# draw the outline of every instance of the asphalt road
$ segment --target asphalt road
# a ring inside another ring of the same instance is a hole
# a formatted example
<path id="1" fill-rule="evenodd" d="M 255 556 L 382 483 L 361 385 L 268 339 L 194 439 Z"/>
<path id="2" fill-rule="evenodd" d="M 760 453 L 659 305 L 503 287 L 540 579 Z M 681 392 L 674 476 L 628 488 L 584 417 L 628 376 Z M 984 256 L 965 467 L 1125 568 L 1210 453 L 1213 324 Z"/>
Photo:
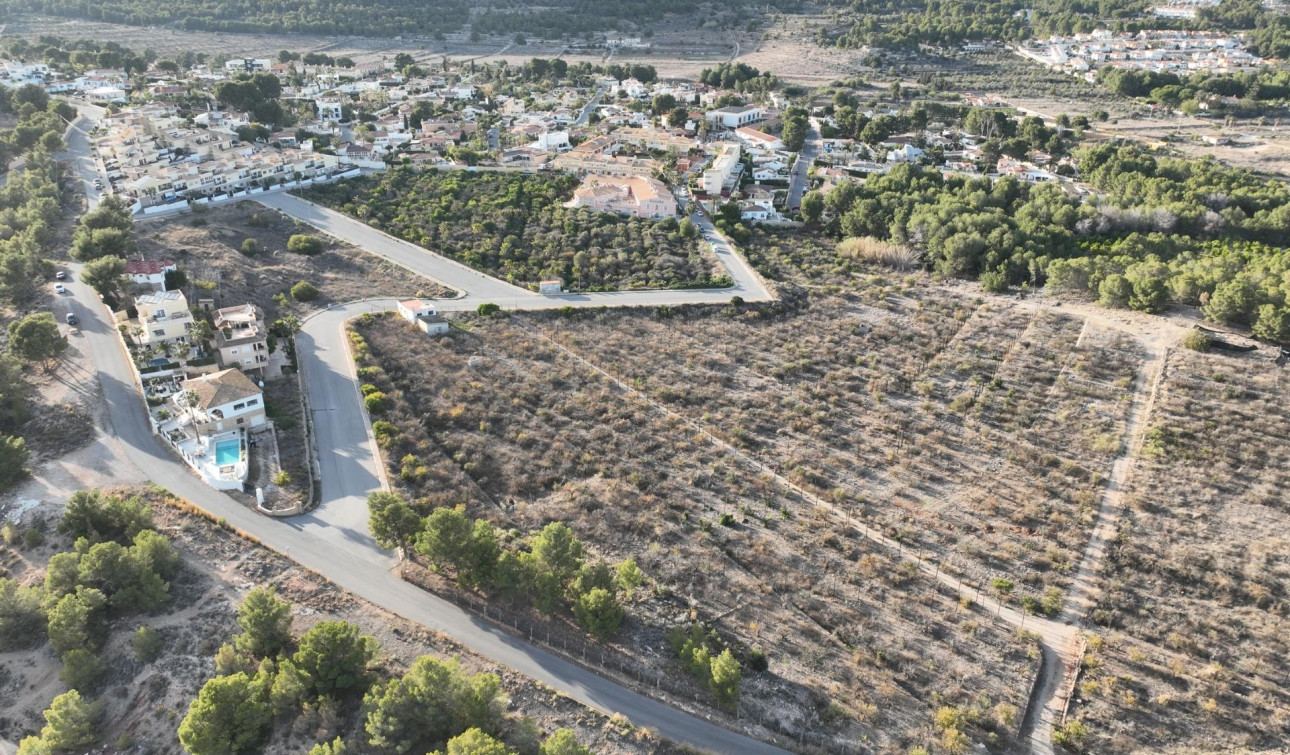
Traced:
<path id="1" fill-rule="evenodd" d="M 152 481 L 345 589 L 391 612 L 453 638 L 482 655 L 541 682 L 586 705 L 608 713 L 621 713 L 638 726 L 651 727 L 672 739 L 717 752 L 740 753 L 783 752 L 777 748 L 674 709 L 518 639 L 439 598 L 401 580 L 390 571 L 393 560 L 372 542 L 366 528 L 365 495 L 381 486 L 379 467 L 341 331 L 344 321 L 364 311 L 392 306 L 390 299 L 348 305 L 310 317 L 298 341 L 303 371 L 314 414 L 323 478 L 322 504 L 313 515 L 286 519 L 267 518 L 202 483 L 153 436 L 127 354 L 110 316 L 90 288 L 80 281 L 81 265 L 71 264 L 66 305 L 82 322 L 70 336 L 81 340 L 98 369 L 108 426 L 103 431 L 123 441 L 129 457 Z M 688 301 L 725 301 L 736 292 L 747 290 L 746 300 L 772 297 L 727 246 L 717 254 L 745 269 L 734 277 L 747 287 L 712 292 L 641 292 L 543 297 L 514 287 L 294 197 L 272 195 L 261 200 L 415 271 L 430 270 L 435 278 L 473 294 L 447 303 L 456 309 L 469 308 L 486 296 L 495 301 L 507 296 L 528 307 L 679 304 Z M 84 131 L 69 139 L 68 158 L 83 179 L 97 174 Z"/>
<path id="2" fill-rule="evenodd" d="M 88 209 L 94 209 L 103 198 L 105 192 L 95 187 L 94 182 L 98 178 L 107 186 L 106 177 L 100 172 L 97 161 L 91 151 L 88 131 L 92 128 L 95 121 L 102 116 L 105 111 L 97 106 L 77 104 L 77 110 L 80 115 L 65 134 L 66 147 L 59 157 L 68 163 L 72 173 L 79 181 L 87 199 Z"/>
<path id="3" fill-rule="evenodd" d="M 581 126 L 586 124 L 591 114 L 596 108 L 608 89 L 608 84 L 602 84 L 598 89 L 592 99 L 587 102 L 574 122 L 573 126 Z"/>
<path id="4" fill-rule="evenodd" d="M 667 737 L 718 752 L 765 753 L 782 751 L 657 702 L 531 645 L 398 578 L 389 569 L 390 559 L 371 558 L 374 545 L 351 527 L 333 532 L 328 518 L 334 508 L 345 511 L 340 522 L 365 521 L 366 516 L 343 506 L 331 506 L 314 516 L 271 520 L 198 481 L 151 433 L 145 409 L 117 331 L 91 289 L 80 281 L 80 265 L 72 265 L 68 306 L 81 317 L 82 327 L 72 338 L 83 338 L 98 371 L 110 423 L 104 432 L 125 442 L 130 459 L 153 481 L 208 512 L 345 589 L 393 613 L 454 638 L 481 655 L 512 668 L 600 711 L 621 713 L 637 725 L 655 728 Z M 376 489 L 375 481 L 363 478 L 363 465 L 354 443 L 332 439 L 338 449 L 354 458 L 333 468 L 330 477 L 344 481 L 353 473 L 354 481 L 339 483 L 340 489 Z M 336 322 L 358 311 L 335 312 Z M 311 366 L 311 384 L 323 377 Z M 333 361 L 341 358 L 337 352 L 327 351 Z M 324 486 L 330 469 L 324 465 Z M 361 547 L 348 547 L 351 539 Z M 348 381 L 336 379 L 336 387 Z"/>
<path id="5" fill-rule="evenodd" d="M 820 152 L 821 148 L 821 136 L 818 121 L 811 117 L 810 122 L 810 129 L 798 158 L 795 162 L 791 177 L 787 205 L 787 209 L 798 209 L 807 186 L 809 169 Z"/>

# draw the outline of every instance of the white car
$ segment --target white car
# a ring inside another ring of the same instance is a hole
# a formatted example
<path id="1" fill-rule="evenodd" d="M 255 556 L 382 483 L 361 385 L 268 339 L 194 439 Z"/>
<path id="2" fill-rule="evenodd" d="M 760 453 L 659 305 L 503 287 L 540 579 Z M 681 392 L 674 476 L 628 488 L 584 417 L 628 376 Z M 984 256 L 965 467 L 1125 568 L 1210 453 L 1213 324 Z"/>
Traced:
<path id="1" fill-rule="evenodd" d="M 66 287 L 61 283 L 54 284 L 54 289 L 56 294 L 62 295 L 66 293 Z"/>

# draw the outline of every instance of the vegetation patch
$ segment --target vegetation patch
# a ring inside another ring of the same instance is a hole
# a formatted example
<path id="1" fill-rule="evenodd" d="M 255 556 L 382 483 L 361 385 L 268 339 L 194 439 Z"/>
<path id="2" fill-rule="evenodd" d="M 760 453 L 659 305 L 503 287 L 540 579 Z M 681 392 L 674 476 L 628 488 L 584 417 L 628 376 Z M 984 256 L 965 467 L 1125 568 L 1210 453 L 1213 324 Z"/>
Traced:
<path id="1" fill-rule="evenodd" d="M 309 189 L 305 196 L 333 207 L 403 239 L 462 262 L 491 275 L 536 290 L 539 280 L 561 278 L 570 290 L 593 291 L 638 288 L 685 288 L 729 285 L 704 240 L 695 234 L 685 234 L 675 218 L 653 221 L 563 206 L 579 183 L 575 176 L 509 173 L 421 172 L 407 168 Z"/>

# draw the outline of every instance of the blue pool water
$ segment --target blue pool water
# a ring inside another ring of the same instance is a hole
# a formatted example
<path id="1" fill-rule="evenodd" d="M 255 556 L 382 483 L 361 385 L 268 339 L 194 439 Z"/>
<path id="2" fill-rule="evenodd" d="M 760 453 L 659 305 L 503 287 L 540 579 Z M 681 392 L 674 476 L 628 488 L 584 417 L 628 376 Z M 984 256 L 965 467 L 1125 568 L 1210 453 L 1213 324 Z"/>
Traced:
<path id="1" fill-rule="evenodd" d="M 240 461 L 240 441 L 235 439 L 216 442 L 215 453 L 216 463 L 221 466 L 234 464 Z"/>

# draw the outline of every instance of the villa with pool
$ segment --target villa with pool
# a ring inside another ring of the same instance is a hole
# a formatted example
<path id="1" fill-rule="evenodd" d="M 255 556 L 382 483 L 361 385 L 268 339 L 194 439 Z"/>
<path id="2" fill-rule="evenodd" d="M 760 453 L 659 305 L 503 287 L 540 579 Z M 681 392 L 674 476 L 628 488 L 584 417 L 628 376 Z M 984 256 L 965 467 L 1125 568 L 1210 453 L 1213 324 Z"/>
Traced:
<path id="1" fill-rule="evenodd" d="M 228 369 L 180 381 L 166 403 L 152 412 L 152 419 L 157 431 L 206 482 L 217 489 L 241 489 L 248 473 L 248 433 L 267 424 L 262 389 L 238 369 Z"/>

